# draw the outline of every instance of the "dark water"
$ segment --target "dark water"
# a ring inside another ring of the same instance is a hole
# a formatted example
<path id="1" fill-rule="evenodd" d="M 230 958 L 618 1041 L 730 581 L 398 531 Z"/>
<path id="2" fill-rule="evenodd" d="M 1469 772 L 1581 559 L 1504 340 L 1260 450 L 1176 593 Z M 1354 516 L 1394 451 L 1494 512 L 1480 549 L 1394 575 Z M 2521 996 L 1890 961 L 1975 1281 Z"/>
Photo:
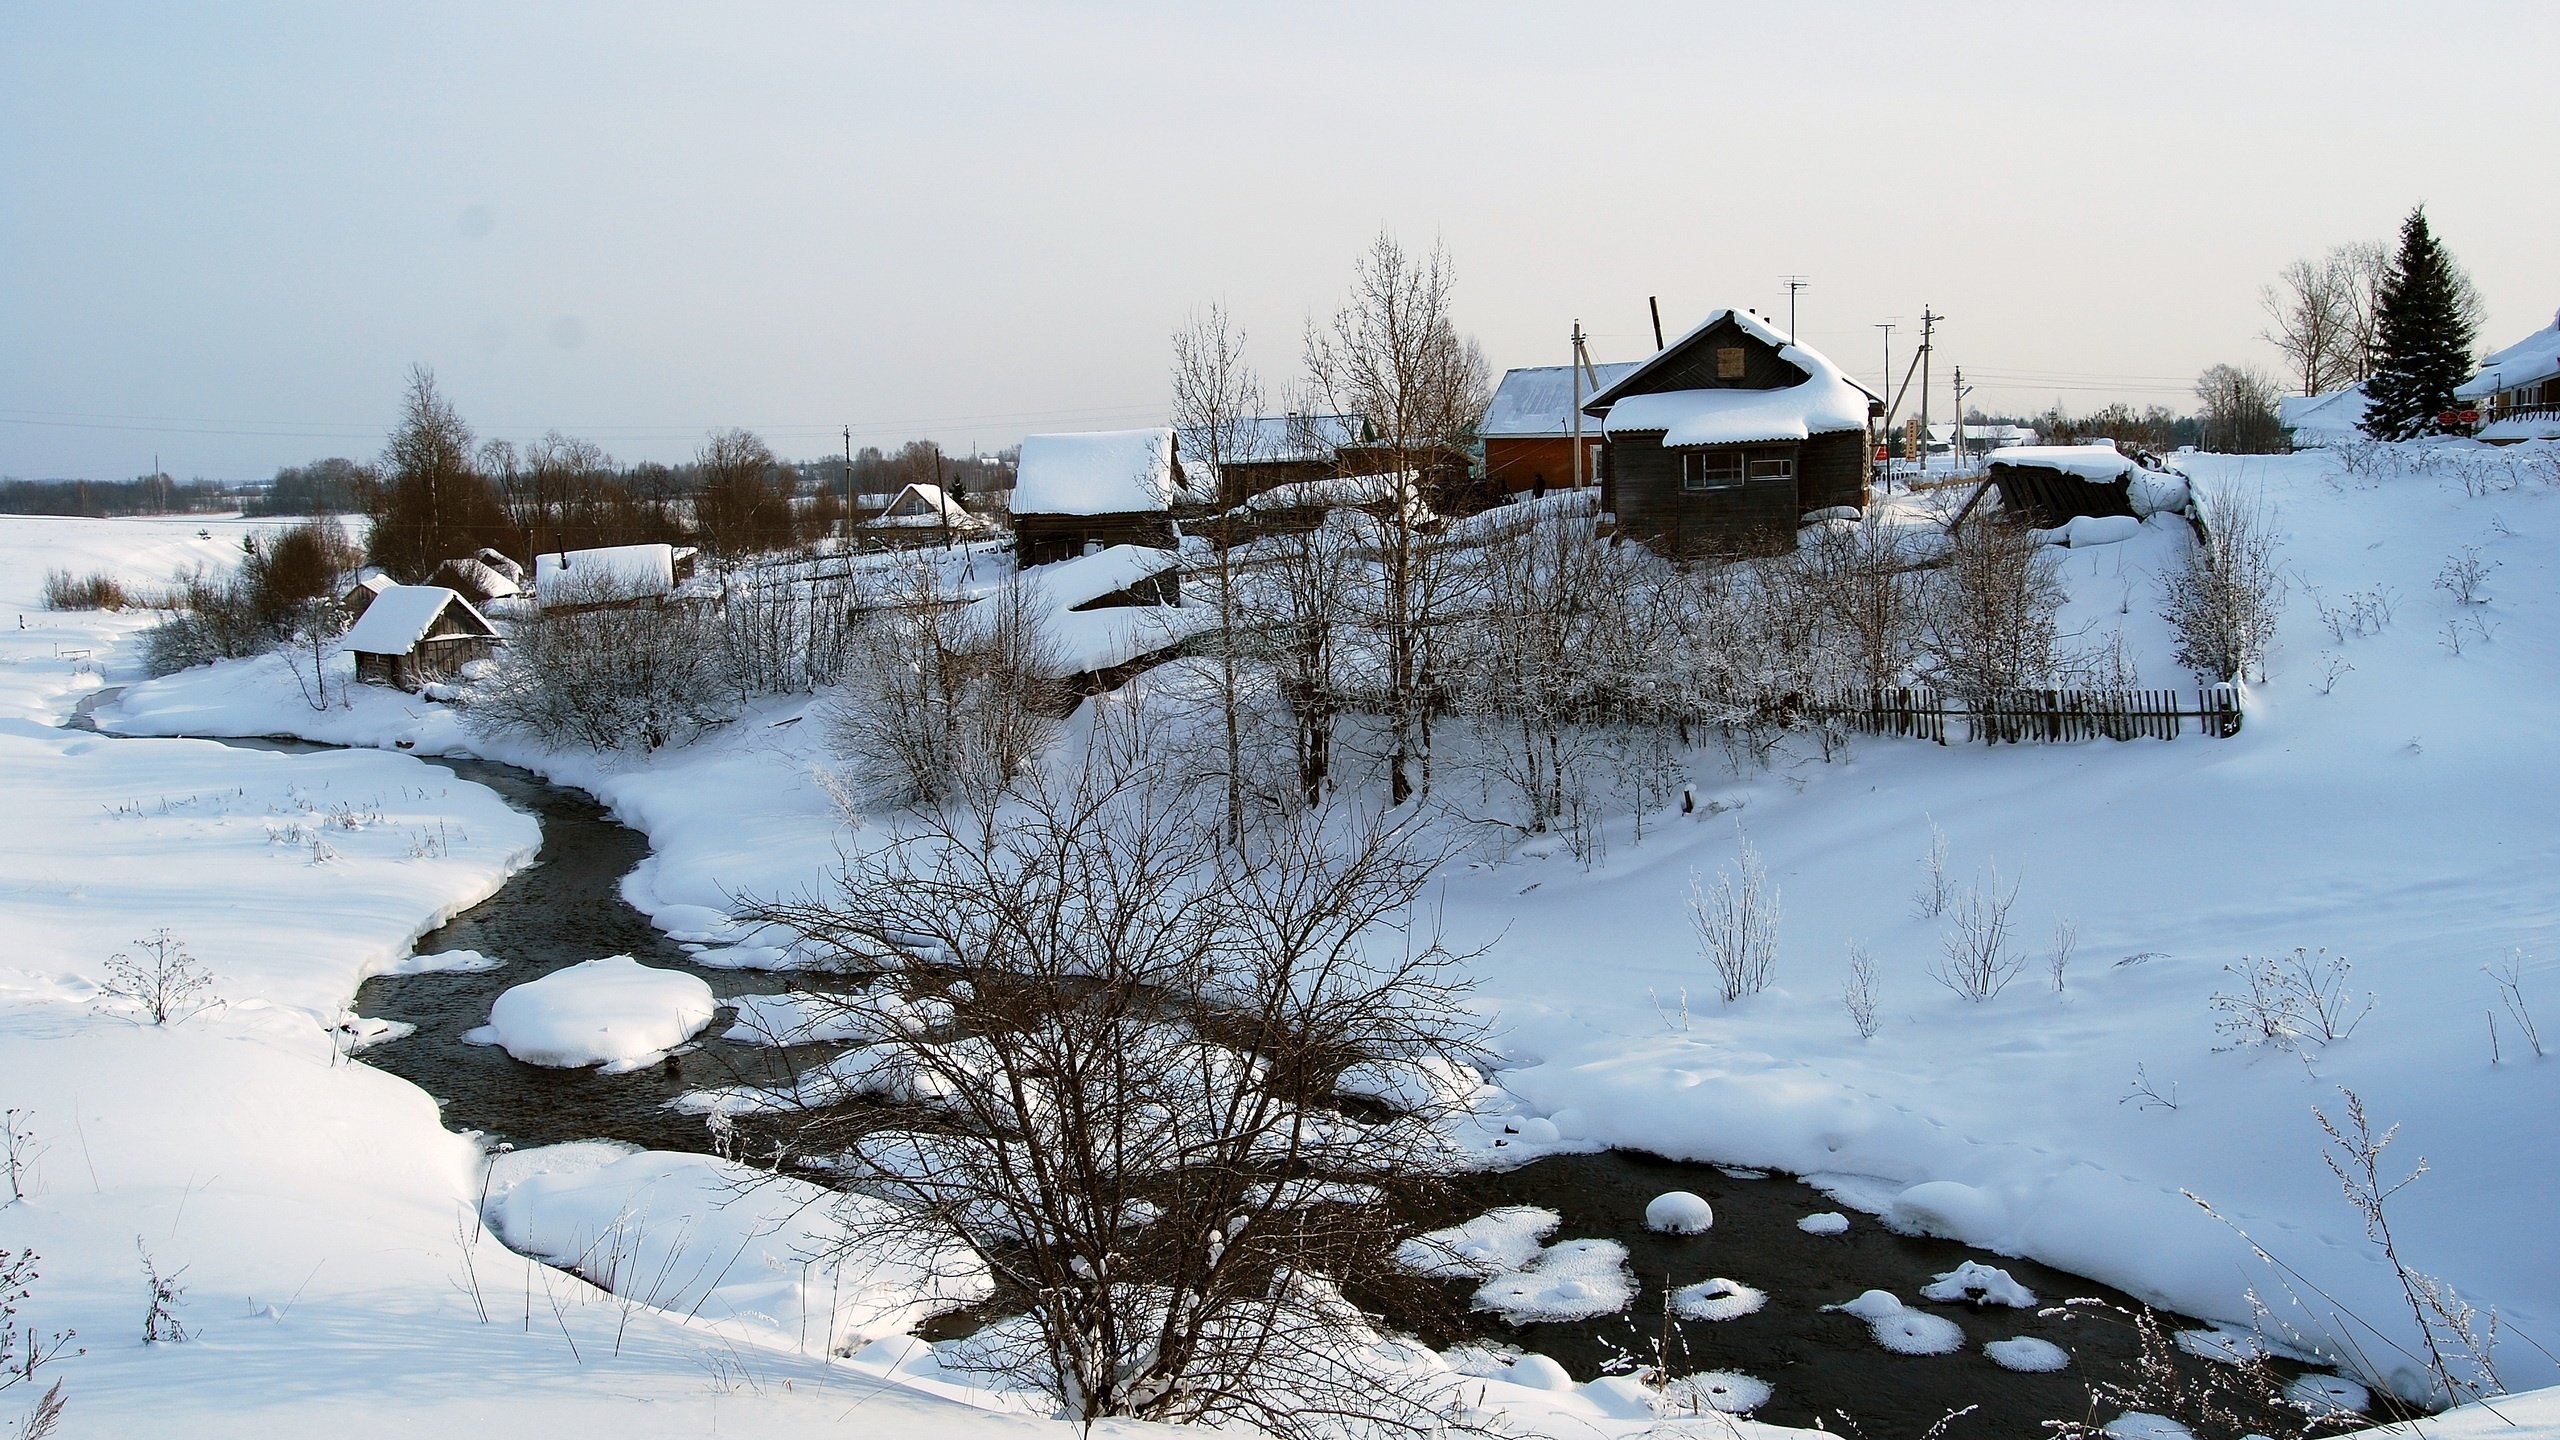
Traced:
<path id="1" fill-rule="evenodd" d="M 1564 1216 L 1554 1239 L 1601 1238 L 1626 1244 L 1642 1293 L 1629 1310 L 1599 1320 L 1514 1326 L 1464 1309 L 1474 1282 L 1450 1282 L 1448 1307 L 1387 1318 L 1442 1346 L 1470 1339 L 1516 1345 L 1554 1357 L 1580 1380 L 1651 1365 L 1662 1334 L 1665 1289 L 1723 1276 L 1768 1292 L 1761 1311 L 1729 1322 L 1675 1321 L 1669 1341 L 1673 1373 L 1735 1369 L 1771 1383 L 1776 1394 L 1757 1419 L 1838 1429 L 1845 1414 L 1865 1437 L 1919 1437 L 1950 1411 L 1981 1407 L 1946 1428 L 1948 1437 L 2035 1436 L 2043 1419 L 2087 1415 L 2089 1378 L 2123 1371 L 2137 1351 L 2131 1331 L 2111 1320 L 2042 1318 L 2034 1311 L 1922 1303 L 1918 1288 L 1969 1258 L 2002 1267 L 2048 1304 L 2083 1295 L 2130 1306 L 2130 1298 L 2062 1272 L 1944 1242 L 1900 1237 L 1856 1213 L 1845 1236 L 1812 1236 L 1795 1228 L 1802 1215 L 1842 1208 L 1791 1178 L 1735 1179 L 1715 1167 L 1614 1152 L 1551 1158 L 1512 1171 L 1457 1177 L 1439 1213 L 1414 1216 L 1417 1229 L 1445 1225 L 1506 1203 L 1547 1206 Z M 438 758 L 458 776 L 487 786 L 543 823 L 540 857 L 492 898 L 419 942 L 419 953 L 471 948 L 508 962 L 496 971 L 376 978 L 359 990 L 358 1013 L 411 1023 L 416 1034 L 363 1051 L 362 1060 L 407 1078 L 441 1102 L 447 1124 L 522 1146 L 601 1138 L 697 1153 L 711 1148 L 701 1120 L 663 1108 L 678 1091 L 726 1083 L 774 1084 L 817 1057 L 715 1039 L 724 1022 L 665 1064 L 622 1076 L 524 1065 L 497 1048 L 462 1043 L 505 989 L 586 959 L 617 954 L 702 976 L 720 997 L 786 988 L 786 976 L 702 968 L 623 900 L 619 883 L 648 853 L 644 837 L 612 821 L 595 802 L 510 766 Z M 1819 1309 L 1876 1288 L 1961 1325 L 1969 1343 L 1958 1354 L 1905 1358 L 1877 1347 L 1864 1321 Z M 1643 1229 L 1646 1203 L 1668 1190 L 1695 1191 L 1713 1204 L 1717 1222 L 1706 1236 L 1669 1238 Z M 2006 1372 L 1980 1354 L 1983 1342 L 2023 1335 L 2049 1340 L 2074 1354 L 2071 1368 L 2048 1376 Z"/>

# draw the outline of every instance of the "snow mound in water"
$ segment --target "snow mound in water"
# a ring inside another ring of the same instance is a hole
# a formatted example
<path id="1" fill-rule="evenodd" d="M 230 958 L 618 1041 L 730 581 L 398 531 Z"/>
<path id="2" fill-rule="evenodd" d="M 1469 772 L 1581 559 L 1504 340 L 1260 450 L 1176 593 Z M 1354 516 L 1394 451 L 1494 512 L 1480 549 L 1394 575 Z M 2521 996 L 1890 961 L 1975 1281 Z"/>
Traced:
<path id="1" fill-rule="evenodd" d="M 2068 1353 L 2051 1342 L 2031 1337 L 2015 1337 L 2010 1339 L 1988 1342 L 1983 1348 L 1984 1354 L 1996 1364 L 2007 1370 L 2028 1373 L 2049 1373 L 2066 1369 L 2069 1363 Z"/>
<path id="2" fill-rule="evenodd" d="M 1744 1414 L 1766 1405 L 1774 1392 L 1767 1382 L 1740 1372 L 1712 1371 L 1674 1378 L 1662 1391 L 1662 1409 L 1668 1414 L 1715 1412 L 1727 1414 Z"/>
<path id="3" fill-rule="evenodd" d="M 2115 1440 L 2194 1440 L 2193 1432 L 2175 1420 L 2147 1412 L 2127 1411 L 2106 1426 L 2103 1433 Z"/>
<path id="4" fill-rule="evenodd" d="M 1964 1348 L 1963 1331 L 1952 1320 L 1910 1309 L 1889 1292 L 1871 1289 L 1850 1302 L 1822 1307 L 1827 1311 L 1846 1313 L 1867 1321 L 1877 1345 L 1893 1353 L 1919 1356 L 1949 1354 Z"/>
<path id="5" fill-rule="evenodd" d="M 1971 1185 L 1950 1181 L 1934 1181 L 1913 1185 L 1896 1196 L 1885 1219 L 1890 1227 L 1904 1234 L 1940 1237 L 1975 1244 L 1985 1243 L 2004 1227 L 2005 1209 L 1995 1197 Z"/>
<path id="6" fill-rule="evenodd" d="M 2371 1403 L 2368 1388 L 2356 1381 L 2335 1375 L 2306 1374 L 2296 1378 L 2284 1391 L 2285 1400 L 2315 1417 L 2335 1418 L 2366 1413 Z"/>
<path id="7" fill-rule="evenodd" d="M 1809 1234 L 1828 1236 L 1843 1234 L 1851 1227 L 1846 1215 L 1836 1212 L 1820 1212 L 1803 1216 L 1797 1223 L 1797 1229 Z"/>
<path id="8" fill-rule="evenodd" d="M 1919 1291 L 1925 1299 L 1942 1302 L 1970 1301 L 1982 1305 L 1997 1305 L 2023 1309 L 2033 1308 L 2039 1303 L 2036 1296 L 2002 1269 L 1967 1260 L 1952 1271 L 1939 1274 L 1934 1282 Z"/>
<path id="9" fill-rule="evenodd" d="M 501 966 L 503 961 L 474 950 L 457 950 L 425 955 L 411 954 L 393 961 L 371 973 L 381 976 L 406 976 L 436 973 L 466 973 L 487 971 Z"/>
<path id="10" fill-rule="evenodd" d="M 1625 1309 L 1634 1299 L 1637 1285 L 1627 1267 L 1627 1249 L 1619 1242 L 1604 1240 L 1574 1240 L 1547 1247 L 1521 1269 L 1488 1279 L 1475 1294 L 1473 1308 L 1492 1312 L 1512 1324 L 1596 1318 Z"/>
<path id="11" fill-rule="evenodd" d="M 645 966 L 626 955 L 586 961 L 507 990 L 492 1005 L 490 1023 L 465 1038 L 499 1045 L 520 1061 L 555 1068 L 602 1067 L 610 1074 L 651 1064 L 710 1024 L 717 1006 L 709 986 L 693 975 Z"/>
<path id="12" fill-rule="evenodd" d="M 1419 1058 L 1360 1062 L 1345 1069 L 1335 1084 L 1337 1095 L 1372 1100 L 1402 1112 L 1425 1112 L 1465 1109 L 1483 1085 L 1482 1076 L 1472 1067 L 1437 1056 Z"/>
<path id="13" fill-rule="evenodd" d="M 1648 1229 L 1667 1234 L 1689 1235 L 1705 1233 L 1713 1225 L 1713 1213 L 1708 1201 L 1691 1192 L 1675 1191 L 1659 1195 L 1647 1205 L 1646 1222 Z"/>
<path id="14" fill-rule="evenodd" d="M 1524 1267 L 1538 1254 L 1543 1240 L 1561 1224 L 1559 1212 L 1541 1207 L 1505 1206 L 1455 1226 L 1429 1232 L 1402 1241 L 1395 1253 L 1396 1264 L 1412 1273 L 1435 1278 L 1487 1278 Z"/>
<path id="15" fill-rule="evenodd" d="M 1684 1318 L 1706 1321 L 1727 1321 L 1757 1312 L 1766 1304 L 1765 1292 L 1729 1279 L 1714 1278 L 1675 1290 L 1671 1298 L 1672 1309 Z"/>

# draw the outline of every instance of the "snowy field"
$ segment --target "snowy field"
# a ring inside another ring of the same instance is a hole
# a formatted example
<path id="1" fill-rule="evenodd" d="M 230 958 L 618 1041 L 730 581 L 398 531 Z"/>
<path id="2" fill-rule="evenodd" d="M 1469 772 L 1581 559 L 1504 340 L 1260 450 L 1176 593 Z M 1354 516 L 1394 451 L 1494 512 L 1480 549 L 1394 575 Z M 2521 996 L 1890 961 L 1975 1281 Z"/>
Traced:
<path id="1" fill-rule="evenodd" d="M 2410 1340 L 2396 1286 L 2322 1162 L 2315 1105 L 2338 1115 L 2343 1085 L 2431 1171 L 2393 1202 L 2404 1255 L 2502 1317 L 2501 1374 L 2516 1389 L 2560 1383 L 2560 1325 L 2560 1253 L 2541 1238 L 2560 1177 L 2560 1056 L 2536 1060 L 2482 967 L 2514 961 L 2550 1048 L 2560 1048 L 2560 821 L 2548 801 L 2560 624 L 2560 492 L 2532 487 L 2475 494 L 2441 472 L 2351 478 L 2320 453 L 2265 459 L 2180 457 L 2202 484 L 2252 488 L 2274 507 L 2292 585 L 2270 667 L 2239 738 L 1988 748 L 1876 740 L 1739 774 L 1702 759 L 1699 812 L 1617 829 L 1596 865 L 1537 844 L 1453 868 L 1440 893 L 1454 941 L 1496 943 L 1478 966 L 1512 1155 L 1607 1144 L 1813 1176 L 1843 1207 L 2078 1271 L 2206 1318 L 2246 1321 L 2253 1290 L 2283 1322 L 2375 1351 Z M 6 833 L 0 1089 L 47 1145 L 34 1198 L 0 1212 L 0 1241 L 46 1254 L 33 1321 L 78 1327 L 88 1355 L 58 1363 L 79 1422 L 197 1434 L 436 1433 L 488 1416 L 573 1436 L 828 1431 L 848 1416 L 895 1434 L 1046 1425 L 990 1408 L 893 1341 L 827 1366 L 772 1296 L 687 1322 L 535 1268 L 476 1227 L 474 1152 L 405 1081 L 338 1061 L 329 1033 L 360 976 L 400 961 L 412 936 L 494 888 L 534 847 L 532 824 L 415 755 L 485 753 L 592 791 L 653 843 L 624 892 L 681 938 L 722 941 L 729 896 L 803 888 L 880 827 L 849 832 L 821 780 L 830 765 L 805 701 L 770 704 L 695 745 L 649 758 L 546 754 L 478 740 L 444 707 L 373 689 L 314 713 L 275 661 L 233 662 L 135 687 L 99 718 L 128 735 L 292 734 L 397 752 L 281 756 L 176 740 L 103 740 L 52 728 L 80 692 L 132 679 L 134 618 L 36 611 L 43 569 L 110 567 L 139 582 L 235 543 L 236 523 L 0 520 L 0 604 L 27 614 L 0 654 L 0 773 L 24 820 Z M 2283 1054 L 2216 1030 L 2231 964 L 2300 947 L 2349 958 L 2346 988 L 2374 1005 L 2352 1037 Z M 2063 556 L 2068 628 L 2089 644 L 2119 630 L 2146 686 L 2191 688 L 2156 617 L 2155 575 L 2184 542 L 2162 526 Z M 2016 884 L 2021 973 L 1995 1000 L 1967 1002 L 1929 978 L 1942 923 L 1914 914 L 1935 823 L 1959 891 L 1991 865 Z M 1693 872 L 1712 882 L 1747 833 L 1784 898 L 1774 987 L 1723 1007 L 1683 908 Z M 108 956 L 164 925 L 206 963 L 227 1006 L 174 1029 L 140 1027 L 96 1002 Z M 1518 1364 L 1492 1394 L 1527 1430 L 1628 1433 L 1646 1424 L 1624 1394 Z M 143 1348 L 137 1235 L 165 1270 L 184 1265 L 197 1343 Z M 1862 1041 L 1839 1003 L 1853 941 L 1876 957 L 1882 1027 Z M 2469 607 L 2432 583 L 2467 546 L 2496 566 Z M 2500 1402 L 2545 1428 L 2494 1432 L 2560 1434 L 2560 1403 Z M 2077 936 L 2058 991 L 2045 955 L 2062 922 Z M 2239 1230 L 2294 1272 L 2271 1273 Z"/>

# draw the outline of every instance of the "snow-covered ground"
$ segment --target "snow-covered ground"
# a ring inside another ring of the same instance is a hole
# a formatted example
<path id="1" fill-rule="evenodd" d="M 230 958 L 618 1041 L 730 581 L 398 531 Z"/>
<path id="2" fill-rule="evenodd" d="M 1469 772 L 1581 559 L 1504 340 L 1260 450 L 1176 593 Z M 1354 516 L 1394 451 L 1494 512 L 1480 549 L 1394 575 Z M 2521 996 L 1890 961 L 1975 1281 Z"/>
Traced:
<path id="1" fill-rule="evenodd" d="M 2560 614 L 2560 493 L 2533 487 L 2474 495 L 2441 474 L 2344 477 L 2327 454 L 2179 460 L 2202 484 L 2252 487 L 2276 509 L 2292 586 L 2275 650 L 2240 737 L 1991 749 L 1880 740 L 1735 776 L 1701 763 L 1699 812 L 1617 832 L 1595 866 L 1538 843 L 1449 872 L 1439 898 L 1457 942 L 1498 941 L 1479 964 L 1480 995 L 1497 1028 L 1511 1154 L 1604 1143 L 1816 1175 L 1843 1205 L 2085 1273 L 2210 1319 L 2246 1320 L 2251 1289 L 2307 1333 L 2354 1331 L 2309 1285 L 2405 1341 L 2398 1290 L 2322 1162 L 2315 1105 L 2339 1115 L 2344 1085 L 2431 1171 L 2392 1202 L 2402 1251 L 2521 1333 L 2560 1351 L 2560 1251 L 2541 1241 L 2560 1176 L 2560 1056 L 2536 1060 L 2481 967 L 2516 959 L 2549 1048 L 2560 1049 L 2560 820 L 2548 802 Z M 37 1199 L 0 1213 L 0 1228 L 49 1256 L 35 1319 L 78 1324 L 91 1353 L 60 1371 L 92 1416 L 181 1412 L 191 1433 L 305 1433 L 354 1404 L 398 1434 L 494 1413 L 572 1434 L 694 1433 L 748 1415 L 777 1434 L 830 1422 L 892 1374 L 879 1352 L 828 1367 L 746 1322 L 629 1318 L 560 1275 L 524 1325 L 525 1261 L 470 1231 L 474 1161 L 405 1082 L 331 1061 L 319 1021 L 438 915 L 487 891 L 531 846 L 530 824 L 409 755 L 264 756 L 187 742 L 101 741 L 47 728 L 93 676 L 55 650 L 96 649 L 115 679 L 134 620 L 33 611 L 44 565 L 132 554 L 136 580 L 197 547 L 195 522 L 0 522 L 0 603 L 29 607 L 0 684 L 0 768 L 42 818 L 12 828 L 6 904 L 13 952 L 0 959 L 0 1083 L 51 1145 Z M 826 873 L 848 838 L 807 701 L 771 703 L 696 745 L 648 758 L 548 755 L 472 737 L 447 708 L 372 689 L 315 714 L 273 661 L 232 663 L 135 688 L 101 718 L 126 733 L 293 733 L 366 746 L 491 754 L 595 792 L 654 846 L 624 891 L 671 932 L 717 944 L 730 895 L 792 891 Z M 2300 947 L 2344 955 L 2375 1008 L 2350 1038 L 2291 1054 L 2234 1045 L 2215 1025 L 2233 963 Z M 2062 552 L 2070 629 L 2092 644 L 2118 630 L 2146 685 L 2189 687 L 2156 617 L 2155 573 L 2177 555 L 2175 531 L 2146 525 L 2131 541 Z M 1992 864 L 2017 884 L 2022 972 L 1996 1000 L 1969 1003 L 1929 978 L 1943 922 L 1914 915 L 1934 823 L 1959 891 Z M 1691 875 L 1726 868 L 1747 833 L 1784 896 L 1775 986 L 1720 1006 L 1683 909 Z M 179 1029 L 143 1030 L 86 1005 L 105 956 L 161 923 L 191 941 L 234 1004 Z M 165 1265 L 189 1264 L 202 1345 L 142 1349 L 136 1234 Z M 383 812 L 320 865 L 267 833 L 323 789 Z M 912 1365 L 860 1413 L 900 1434 L 960 1422 Z M 1876 957 L 1883 1028 L 1862 1041 L 1839 1004 L 1853 941 Z M 1502 1393 L 1606 1430 L 1612 1398 L 1550 1385 Z M 2432 582 L 2468 546 L 2489 564 L 2484 603 L 2464 607 Z M 2511 1386 L 2560 1383 L 2546 1354 L 2511 1339 L 2497 1356 Z M 402 846 L 434 812 L 464 835 L 413 859 Z M 228 792 L 219 815 L 158 814 L 159 799 Z M 142 844 L 187 846 L 188 865 L 117 863 Z M 2064 921 L 2077 937 L 2058 993 L 2045 954 Z M 2291 1294 L 2234 1227 L 2296 1272 Z M 2552 1403 L 2501 1401 L 2542 1424 L 2560 1435 Z M 479 1323 L 465 1253 L 497 1323 Z M 1033 1423 L 983 1411 L 969 1426 Z"/>

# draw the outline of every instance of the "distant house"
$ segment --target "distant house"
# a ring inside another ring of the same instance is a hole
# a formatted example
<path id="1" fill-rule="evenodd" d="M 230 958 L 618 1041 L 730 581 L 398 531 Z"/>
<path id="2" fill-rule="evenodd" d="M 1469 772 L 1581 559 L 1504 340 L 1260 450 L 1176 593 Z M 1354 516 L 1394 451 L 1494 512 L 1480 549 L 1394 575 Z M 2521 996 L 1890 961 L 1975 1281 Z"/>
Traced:
<path id="1" fill-rule="evenodd" d="M 1514 369 L 1504 373 L 1479 428 L 1487 480 L 1507 493 L 1570 488 L 1576 472 L 1573 451 L 1577 395 L 1585 402 L 1634 371 L 1639 361 L 1592 366 L 1577 384 L 1573 365 Z M 1586 485 L 1598 484 L 1602 427 L 1586 418 L 1580 428 L 1585 449 L 1580 475 Z"/>
<path id="2" fill-rule="evenodd" d="M 1883 413 L 1883 404 L 1816 351 L 1785 340 L 1753 314 L 1724 309 L 1617 380 L 1583 407 L 1604 431 L 1602 506 L 1615 514 L 1622 529 L 1673 555 L 1783 551 L 1792 546 L 1800 519 L 1810 512 L 1867 504 L 1870 467 L 1870 421 Z"/>
<path id="3" fill-rule="evenodd" d="M 351 620 L 359 618 L 381 592 L 394 587 L 396 583 L 387 576 L 377 572 L 359 579 L 342 598 L 341 604 Z"/>
<path id="4" fill-rule="evenodd" d="M 985 528 L 985 522 L 965 509 L 939 485 L 919 482 L 908 484 L 885 504 L 878 515 L 864 523 L 866 527 L 896 530 L 917 529 L 972 536 Z"/>
<path id="5" fill-rule="evenodd" d="M 2343 389 L 2310 396 L 2289 396 L 2278 399 L 2279 418 L 2296 449 L 2327 447 L 2363 438 L 2362 421 L 2369 402 L 2364 386 L 2360 384 Z"/>
<path id="6" fill-rule="evenodd" d="M 1337 474 L 1342 449 L 1359 444 L 1367 429 L 1357 417 L 1346 415 L 1291 414 L 1243 418 L 1230 422 L 1223 434 L 1213 435 L 1202 429 L 1183 430 L 1177 439 L 1186 472 L 1206 468 L 1207 457 L 1216 456 L 1214 475 L 1192 475 L 1191 491 L 1204 496 L 1213 492 L 1218 509 L 1232 509 L 1276 487 L 1324 480 Z"/>
<path id="7" fill-rule="evenodd" d="M 380 589 L 344 638 L 344 647 L 353 653 L 358 680 L 414 692 L 429 683 L 451 679 L 467 662 L 490 657 L 499 641 L 495 628 L 470 602 L 447 587 L 429 585 L 395 585 Z"/>
<path id="8" fill-rule="evenodd" d="M 2498 444 L 2540 438 L 2560 438 L 2560 315 L 2552 324 L 2486 357 L 2478 373 L 2455 390 L 2456 398 L 2483 411 L 2483 423 L 2477 437 Z"/>
<path id="9" fill-rule="evenodd" d="M 428 577 L 425 584 L 448 587 L 477 605 L 514 596 L 521 592 L 520 578 L 507 575 L 480 557 L 451 558 L 441 563 Z"/>
<path id="10" fill-rule="evenodd" d="M 539 605 L 546 611 L 574 612 L 578 610 L 658 604 L 673 595 L 682 583 L 692 578 L 697 551 L 661 543 L 620 546 L 536 555 L 534 592 Z"/>
<path id="11" fill-rule="evenodd" d="M 1168 426 L 1148 429 L 1029 436 L 1022 444 L 1012 505 L 1019 564 L 1026 568 L 1125 545 L 1171 550 L 1178 544 L 1173 508 L 1206 499 L 1193 493 L 1180 462 L 1175 432 Z"/>

